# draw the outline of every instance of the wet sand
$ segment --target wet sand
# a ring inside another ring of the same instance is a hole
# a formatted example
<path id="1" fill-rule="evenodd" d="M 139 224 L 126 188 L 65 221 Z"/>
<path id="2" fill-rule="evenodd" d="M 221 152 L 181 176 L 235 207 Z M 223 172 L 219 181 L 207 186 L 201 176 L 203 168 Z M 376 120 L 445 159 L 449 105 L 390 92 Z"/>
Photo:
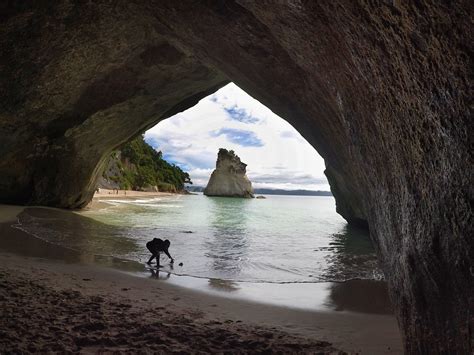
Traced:
<path id="1" fill-rule="evenodd" d="M 74 265 L 57 265 L 27 258 L 22 260 L 2 253 L 0 271 L 0 298 L 2 302 L 0 349 L 1 353 L 36 352 L 134 352 L 221 352 L 230 350 L 234 352 L 260 352 L 267 351 L 288 353 L 295 352 L 317 352 L 330 353 L 336 350 L 328 343 L 293 335 L 287 332 L 257 325 L 250 325 L 230 316 L 217 318 L 204 311 L 202 306 L 197 306 L 192 298 L 185 297 L 177 290 L 164 290 L 154 282 L 147 282 L 106 270 Z M 206 307 L 220 307 L 219 303 L 210 303 Z"/>
<path id="2" fill-rule="evenodd" d="M 17 221 L 16 220 L 16 216 L 20 214 L 25 208 L 24 206 L 3 205 L 0 204 L 0 223 L 4 223 Z"/>
<path id="3" fill-rule="evenodd" d="M 117 270 L 134 271 L 134 266 L 112 259 L 102 260 L 44 242 L 10 226 L 12 222 L 0 224 L 0 278 L 2 283 L 0 298 L 4 304 L 0 327 L 0 353 L 18 350 L 35 352 L 40 351 L 70 351 L 93 352 L 103 349 L 125 351 L 170 352 L 174 351 L 203 352 L 280 352 L 284 353 L 309 352 L 338 353 L 335 349 L 361 353 L 401 353 L 401 341 L 394 317 L 386 314 L 369 314 L 350 312 L 325 312 L 291 309 L 220 297 L 176 286 L 153 278 L 140 278 Z M 352 296 L 345 289 L 339 296 L 349 302 Z M 0 206 L 0 215 L 5 216 L 5 209 Z"/>

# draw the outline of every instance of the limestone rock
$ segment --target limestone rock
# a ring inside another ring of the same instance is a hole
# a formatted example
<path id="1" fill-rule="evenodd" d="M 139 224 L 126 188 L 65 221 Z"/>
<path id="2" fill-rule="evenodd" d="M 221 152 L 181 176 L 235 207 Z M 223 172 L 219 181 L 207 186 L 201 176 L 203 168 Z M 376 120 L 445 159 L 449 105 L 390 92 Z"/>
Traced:
<path id="1" fill-rule="evenodd" d="M 346 183 L 346 179 L 341 176 L 338 171 L 334 169 L 328 164 L 324 172 L 330 185 L 331 191 L 336 201 L 336 211 L 351 224 L 364 228 L 368 228 L 367 216 L 364 211 L 363 206 L 361 203 L 362 198 L 358 196 L 357 191 L 354 191 L 352 186 L 350 183 Z"/>
<path id="2" fill-rule="evenodd" d="M 246 175 L 246 164 L 242 163 L 239 157 L 231 150 L 229 151 L 225 149 L 221 148 L 218 153 L 218 158 L 216 164 L 216 168 L 212 173 L 207 186 L 204 190 L 204 194 L 208 196 L 242 197 L 247 198 L 253 198 L 253 189 L 250 181 Z"/>

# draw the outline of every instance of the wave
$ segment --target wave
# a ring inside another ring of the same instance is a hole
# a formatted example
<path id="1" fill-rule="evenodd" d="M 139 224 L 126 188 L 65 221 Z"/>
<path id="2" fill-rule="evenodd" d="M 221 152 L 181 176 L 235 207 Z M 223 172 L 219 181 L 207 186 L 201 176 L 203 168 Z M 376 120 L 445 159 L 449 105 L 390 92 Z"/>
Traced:
<path id="1" fill-rule="evenodd" d="M 121 205 L 128 205 L 144 207 L 149 207 L 170 208 L 181 208 L 184 206 L 175 204 L 171 204 L 167 201 L 163 203 L 156 203 L 156 202 L 165 200 L 161 198 L 155 198 L 157 199 L 139 200 L 127 200 L 113 199 L 105 200 L 105 202 L 110 203 L 116 206 Z"/>

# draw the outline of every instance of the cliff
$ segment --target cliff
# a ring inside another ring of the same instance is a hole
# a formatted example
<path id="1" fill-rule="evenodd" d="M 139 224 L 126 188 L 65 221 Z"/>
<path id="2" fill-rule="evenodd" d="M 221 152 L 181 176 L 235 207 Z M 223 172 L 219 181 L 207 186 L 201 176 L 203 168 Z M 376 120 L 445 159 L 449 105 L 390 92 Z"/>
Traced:
<path id="1" fill-rule="evenodd" d="M 144 141 L 143 136 L 138 136 L 111 154 L 106 167 L 98 182 L 98 187 L 110 188 L 129 189 L 141 191 L 152 191 L 175 192 L 184 190 L 184 183 L 192 184 L 189 175 L 177 166 L 169 163 L 162 158 L 162 153 L 156 151 Z"/>
<path id="2" fill-rule="evenodd" d="M 219 149 L 216 165 L 216 169 L 212 173 L 207 186 L 204 190 L 204 195 L 211 196 L 239 197 L 250 198 L 254 197 L 251 183 L 246 174 L 246 164 L 242 163 L 239 157 L 231 150 L 229 151 L 224 148 Z"/>

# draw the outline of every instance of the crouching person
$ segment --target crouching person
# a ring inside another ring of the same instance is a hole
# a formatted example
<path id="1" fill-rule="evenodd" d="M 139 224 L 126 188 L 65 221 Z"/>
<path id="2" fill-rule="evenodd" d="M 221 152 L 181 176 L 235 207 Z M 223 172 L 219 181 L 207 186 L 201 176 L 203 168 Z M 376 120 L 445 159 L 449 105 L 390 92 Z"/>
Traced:
<path id="1" fill-rule="evenodd" d="M 150 251 L 152 255 L 148 261 L 147 264 L 151 265 L 152 260 L 156 257 L 157 262 L 157 266 L 160 267 L 160 252 L 164 252 L 168 257 L 169 258 L 171 263 L 175 262 L 174 261 L 169 252 L 170 241 L 168 240 L 164 240 L 164 241 L 158 238 L 155 238 L 151 241 L 147 242 L 146 246 L 149 251 Z"/>

